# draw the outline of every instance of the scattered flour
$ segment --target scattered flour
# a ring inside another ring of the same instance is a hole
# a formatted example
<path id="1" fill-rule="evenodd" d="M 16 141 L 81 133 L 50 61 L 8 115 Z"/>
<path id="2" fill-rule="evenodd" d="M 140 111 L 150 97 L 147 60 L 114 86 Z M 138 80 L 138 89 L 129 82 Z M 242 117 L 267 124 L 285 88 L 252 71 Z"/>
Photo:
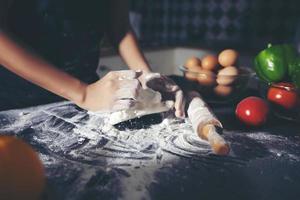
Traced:
<path id="1" fill-rule="evenodd" d="M 71 189 L 65 191 L 69 199 L 76 199 L 78 195 L 85 192 L 86 185 L 101 193 L 109 191 L 121 199 L 150 199 L 149 186 L 156 181 L 156 172 L 163 167 L 174 165 L 183 158 L 202 159 L 215 159 L 209 157 L 211 151 L 207 142 L 199 139 L 193 130 L 189 120 L 179 120 L 167 116 L 161 123 L 152 125 L 146 129 L 118 130 L 107 123 L 110 115 L 106 113 L 94 115 L 81 110 L 72 104 L 65 102 L 21 110 L 0 112 L 0 132 L 5 133 L 15 133 L 28 141 L 38 150 L 46 168 L 48 177 L 55 178 L 68 185 Z M 280 158 L 287 157 L 293 160 L 300 158 L 293 151 L 300 148 L 292 139 L 282 136 L 271 135 L 265 132 L 257 133 L 231 133 L 225 131 L 225 138 L 234 146 L 247 147 L 252 140 L 264 147 L 270 155 Z M 104 174 L 108 175 L 110 182 L 105 185 L 91 185 L 91 181 L 98 177 L 102 180 Z M 236 157 L 229 157 L 209 163 L 211 165 L 216 162 L 243 163 L 245 159 L 240 159 Z M 69 180 L 77 180 L 70 185 Z M 114 189 L 122 193 L 113 193 Z M 117 186 L 123 189 L 118 190 Z"/>

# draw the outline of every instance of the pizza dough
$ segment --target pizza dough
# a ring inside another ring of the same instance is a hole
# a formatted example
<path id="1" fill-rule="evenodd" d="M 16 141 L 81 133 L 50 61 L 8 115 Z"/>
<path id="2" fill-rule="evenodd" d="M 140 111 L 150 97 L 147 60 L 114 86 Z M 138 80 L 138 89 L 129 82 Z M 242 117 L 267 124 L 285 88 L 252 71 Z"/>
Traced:
<path id="1" fill-rule="evenodd" d="M 149 88 L 145 89 L 141 89 L 136 100 L 137 100 L 136 104 L 134 106 L 127 110 L 118 111 L 111 113 L 109 120 L 109 124 L 113 125 L 132 119 L 151 114 L 165 112 L 173 108 L 174 104 L 174 102 L 172 101 L 168 101 L 162 102 L 162 98 L 160 93 L 153 90 Z"/>

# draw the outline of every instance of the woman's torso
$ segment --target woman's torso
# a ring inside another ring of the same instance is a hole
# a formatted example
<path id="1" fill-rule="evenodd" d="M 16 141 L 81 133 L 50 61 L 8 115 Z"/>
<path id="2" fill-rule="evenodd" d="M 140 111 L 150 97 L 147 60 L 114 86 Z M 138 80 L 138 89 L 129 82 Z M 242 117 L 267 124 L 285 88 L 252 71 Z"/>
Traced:
<path id="1" fill-rule="evenodd" d="M 63 70 L 85 82 L 90 83 L 97 80 L 96 71 L 99 55 L 99 45 L 105 29 L 106 15 L 105 11 L 106 4 L 106 0 L 89 0 L 85 1 L 75 0 L 15 0 L 9 11 L 8 22 L 9 31 L 48 61 Z M 1 67 L 0 70 L 0 85 L 1 97 L 0 109 L 4 109 L 22 107 L 52 102 L 60 99 L 60 98 L 48 92 L 9 72 Z"/>

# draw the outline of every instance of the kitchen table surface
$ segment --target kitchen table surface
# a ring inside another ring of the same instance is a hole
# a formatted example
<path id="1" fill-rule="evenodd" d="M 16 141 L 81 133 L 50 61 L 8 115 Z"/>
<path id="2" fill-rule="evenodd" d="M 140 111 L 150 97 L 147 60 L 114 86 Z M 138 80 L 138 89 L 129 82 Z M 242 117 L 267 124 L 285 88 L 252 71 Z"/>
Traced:
<path id="1" fill-rule="evenodd" d="M 46 174 L 48 181 L 44 199 L 201 199 L 298 199 L 300 194 L 300 128 L 298 124 L 272 118 L 264 127 L 249 130 L 237 122 L 234 116 L 232 107 L 224 106 L 214 107 L 214 111 L 224 125 L 224 137 L 230 143 L 231 149 L 230 155 L 225 157 L 213 155 L 207 142 L 200 140 L 193 131 L 189 120 L 178 120 L 169 115 L 153 115 L 144 119 L 113 128 L 106 125 L 107 114 L 94 115 L 80 109 L 68 101 L 24 109 L 10 110 L 0 112 L 0 132 L 4 134 L 15 135 L 32 145 L 39 155 L 46 169 Z"/>

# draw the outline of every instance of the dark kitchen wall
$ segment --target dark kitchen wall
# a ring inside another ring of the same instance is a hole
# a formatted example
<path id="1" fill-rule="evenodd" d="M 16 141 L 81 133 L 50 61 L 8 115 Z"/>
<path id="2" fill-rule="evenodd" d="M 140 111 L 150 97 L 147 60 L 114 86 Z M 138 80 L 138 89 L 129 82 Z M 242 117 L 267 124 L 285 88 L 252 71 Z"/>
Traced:
<path id="1" fill-rule="evenodd" d="M 245 47 L 257 47 L 264 46 L 267 42 L 277 43 L 294 41 L 299 21 L 300 9 L 300 0 L 201 0 L 131 0 L 132 11 L 141 15 L 140 36 L 140 42 L 146 46 L 157 45 L 184 45 L 186 44 L 223 46 L 230 45 Z"/>

